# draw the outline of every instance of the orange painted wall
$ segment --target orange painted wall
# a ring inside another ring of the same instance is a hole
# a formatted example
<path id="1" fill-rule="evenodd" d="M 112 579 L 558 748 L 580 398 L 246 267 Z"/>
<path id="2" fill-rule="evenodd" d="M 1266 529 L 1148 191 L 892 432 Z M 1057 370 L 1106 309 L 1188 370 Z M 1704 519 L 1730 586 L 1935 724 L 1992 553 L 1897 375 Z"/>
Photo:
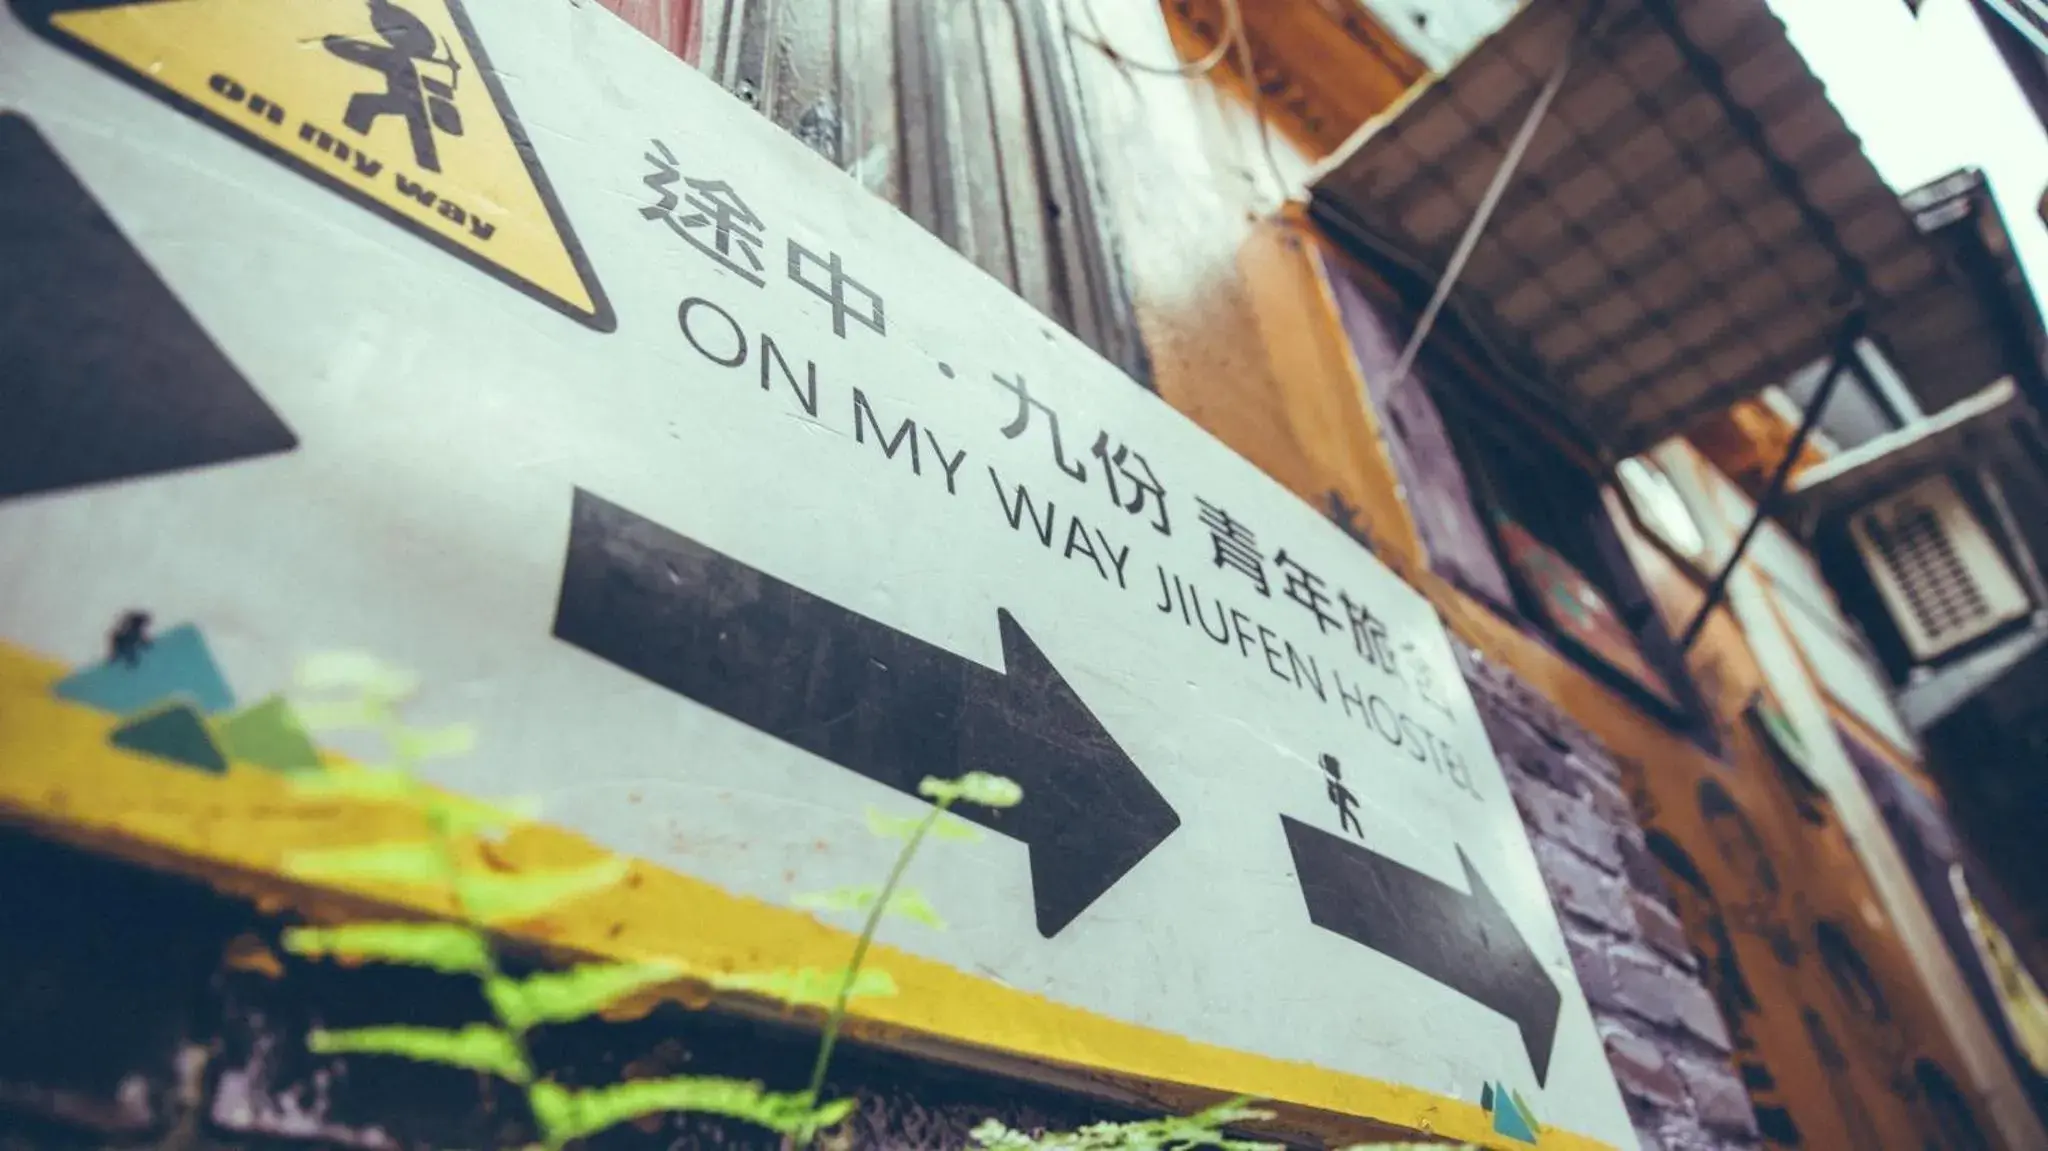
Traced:
<path id="1" fill-rule="evenodd" d="M 1629 763 L 1629 783 L 1636 806 L 1738 1046 L 1737 1062 L 1753 1086 L 1770 1081 L 1775 1087 L 1752 1091 L 1769 1146 L 1918 1147 L 1980 1146 L 1987 1123 L 1952 1095 L 1960 1065 L 1832 805 L 1782 772 L 1764 734 L 1742 716 L 1751 698 L 1765 689 L 1762 671 L 1732 616 L 1722 611 L 1702 635 L 1688 662 L 1728 743 L 1727 765 Z M 1660 551 L 1638 539 L 1631 551 L 1670 616 L 1687 617 L 1701 599 L 1701 587 Z"/>

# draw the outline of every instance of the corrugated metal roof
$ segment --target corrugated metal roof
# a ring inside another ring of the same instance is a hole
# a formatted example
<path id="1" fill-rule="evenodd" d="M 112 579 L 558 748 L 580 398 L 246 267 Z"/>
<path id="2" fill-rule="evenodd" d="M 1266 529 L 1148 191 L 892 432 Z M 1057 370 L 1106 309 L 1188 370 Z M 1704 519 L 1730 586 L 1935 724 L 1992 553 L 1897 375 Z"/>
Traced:
<path id="1" fill-rule="evenodd" d="M 1614 456 L 1633 454 L 1738 398 L 1785 379 L 1830 350 L 1840 323 L 1862 306 L 1875 325 L 1912 298 L 1952 287 L 1937 253 L 1878 174 L 1763 0 L 1678 4 L 1663 0 L 1612 0 L 1602 5 L 1542 126 L 1459 279 L 1461 311 L 1510 345 L 1545 402 Z M 1336 233 L 1363 231 L 1443 268 L 1496 171 L 1514 131 L 1578 26 L 1582 4 L 1534 0 L 1457 66 L 1359 135 L 1316 180 L 1311 208 Z"/>

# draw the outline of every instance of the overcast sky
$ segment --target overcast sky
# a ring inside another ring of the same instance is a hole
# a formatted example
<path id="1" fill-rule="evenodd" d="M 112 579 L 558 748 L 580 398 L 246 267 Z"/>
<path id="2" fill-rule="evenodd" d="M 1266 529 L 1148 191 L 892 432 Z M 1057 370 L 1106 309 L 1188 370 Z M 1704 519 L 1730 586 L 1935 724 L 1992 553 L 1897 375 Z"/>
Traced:
<path id="1" fill-rule="evenodd" d="M 2048 180 L 2048 138 L 1965 0 L 1927 0 L 1916 20 L 1902 0 L 1769 0 L 1882 176 L 1902 193 L 1963 166 L 1984 170 L 2038 299 L 2048 287 L 2048 232 L 2035 207 Z"/>

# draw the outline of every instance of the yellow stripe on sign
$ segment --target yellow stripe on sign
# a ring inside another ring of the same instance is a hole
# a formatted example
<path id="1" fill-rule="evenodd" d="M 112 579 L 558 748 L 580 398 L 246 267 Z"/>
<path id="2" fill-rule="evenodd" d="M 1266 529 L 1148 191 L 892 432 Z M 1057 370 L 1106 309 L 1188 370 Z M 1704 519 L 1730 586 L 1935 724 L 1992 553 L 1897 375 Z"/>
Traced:
<path id="1" fill-rule="evenodd" d="M 64 668 L 0 642 L 0 814 L 57 838 L 318 910 L 322 895 L 370 899 L 398 910 L 446 914 L 446 900 L 417 889 L 350 881 L 311 891 L 287 877 L 282 863 L 288 852 L 419 837 L 418 816 L 389 806 L 299 794 L 276 772 L 237 762 L 223 776 L 190 770 L 111 746 L 112 716 L 56 699 L 51 690 Z M 1275 1104 L 1288 1126 L 1338 1141 L 1359 1136 L 1361 1126 L 1342 1117 L 1373 1120 L 1507 1151 L 1532 1145 L 1494 1133 L 1492 1118 L 1475 1103 L 1327 1069 L 1229 1050 L 1074 1008 L 879 944 L 869 961 L 895 978 L 898 996 L 856 1001 L 853 1033 L 891 1046 L 941 1051 L 965 1062 L 1018 1057 L 1072 1075 L 1110 1077 L 1151 1098 L 1192 1105 L 1209 1094 L 1246 1094 Z M 806 966 L 830 970 L 845 964 L 853 936 L 793 910 L 737 896 L 695 879 L 637 860 L 628 881 L 513 929 L 517 938 L 591 957 L 667 960 L 704 974 Z M 490 849 L 493 866 L 511 871 L 575 866 L 607 854 L 584 837 L 544 824 L 526 827 Z M 1605 1142 L 1548 1128 L 1535 1146 L 1545 1151 L 1613 1151 Z"/>

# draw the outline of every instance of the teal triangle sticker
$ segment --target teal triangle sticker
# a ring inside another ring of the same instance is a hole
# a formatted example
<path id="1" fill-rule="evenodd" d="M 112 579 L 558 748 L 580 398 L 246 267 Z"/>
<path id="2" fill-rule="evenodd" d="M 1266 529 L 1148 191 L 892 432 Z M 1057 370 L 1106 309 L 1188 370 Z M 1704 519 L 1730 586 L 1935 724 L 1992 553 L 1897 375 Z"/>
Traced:
<path id="1" fill-rule="evenodd" d="M 1497 1105 L 1494 1111 L 1494 1128 L 1497 1133 L 1519 1140 L 1534 1143 L 1538 1138 L 1533 1126 L 1504 1088 L 1495 1096 Z"/>
<path id="2" fill-rule="evenodd" d="M 228 762 L 213 741 L 197 711 L 190 704 L 179 703 L 168 709 L 138 718 L 118 728 L 111 736 L 111 743 L 115 746 L 215 774 L 225 774 Z"/>
<path id="3" fill-rule="evenodd" d="M 121 716 L 130 716 L 161 705 L 174 698 L 184 698 L 209 715 L 232 709 L 234 697 L 198 628 L 188 623 L 171 628 L 138 647 L 128 658 L 114 658 L 75 672 L 54 686 L 57 697 Z"/>

